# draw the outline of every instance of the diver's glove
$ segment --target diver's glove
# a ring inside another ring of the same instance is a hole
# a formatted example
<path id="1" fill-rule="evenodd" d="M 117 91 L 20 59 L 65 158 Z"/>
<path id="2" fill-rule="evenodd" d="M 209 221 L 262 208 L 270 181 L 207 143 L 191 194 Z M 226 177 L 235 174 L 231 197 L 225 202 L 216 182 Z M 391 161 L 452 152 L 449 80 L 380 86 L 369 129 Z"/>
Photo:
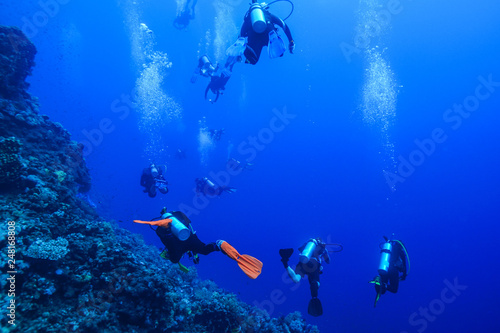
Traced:
<path id="1" fill-rule="evenodd" d="M 289 45 L 289 50 L 291 54 L 293 54 L 295 49 L 295 42 L 292 40 L 290 40 Z"/>

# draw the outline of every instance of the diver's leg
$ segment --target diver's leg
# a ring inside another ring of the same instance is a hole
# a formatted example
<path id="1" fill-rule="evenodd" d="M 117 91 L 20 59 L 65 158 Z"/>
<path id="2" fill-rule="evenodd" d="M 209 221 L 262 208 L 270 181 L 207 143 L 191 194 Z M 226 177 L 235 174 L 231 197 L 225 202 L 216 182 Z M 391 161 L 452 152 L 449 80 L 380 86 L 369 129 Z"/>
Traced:
<path id="1" fill-rule="evenodd" d="M 149 197 L 154 198 L 156 195 L 156 187 L 154 183 L 149 189 L 148 193 Z"/>
<path id="2" fill-rule="evenodd" d="M 211 243 L 207 244 L 203 243 L 196 235 L 197 234 L 194 234 L 190 237 L 189 242 L 189 250 L 203 255 L 207 255 L 213 252 L 218 250 L 218 249 L 215 243 Z"/>
<path id="3" fill-rule="evenodd" d="M 308 278 L 310 286 L 311 295 L 313 298 L 318 297 L 318 293 L 320 282 L 320 278 L 319 273 L 320 275 L 320 271 L 319 269 L 315 271 L 308 274 Z"/>
<path id="4" fill-rule="evenodd" d="M 165 241 L 162 237 L 162 242 L 166 247 L 168 254 L 168 259 L 173 263 L 178 263 L 186 251 L 183 245 L 180 240 L 174 239 L 174 237 L 172 237 Z"/>
<path id="5" fill-rule="evenodd" d="M 397 293 L 399 285 L 399 277 L 398 270 L 394 267 L 390 269 L 389 273 L 389 277 L 387 286 L 387 290 L 393 293 Z"/>

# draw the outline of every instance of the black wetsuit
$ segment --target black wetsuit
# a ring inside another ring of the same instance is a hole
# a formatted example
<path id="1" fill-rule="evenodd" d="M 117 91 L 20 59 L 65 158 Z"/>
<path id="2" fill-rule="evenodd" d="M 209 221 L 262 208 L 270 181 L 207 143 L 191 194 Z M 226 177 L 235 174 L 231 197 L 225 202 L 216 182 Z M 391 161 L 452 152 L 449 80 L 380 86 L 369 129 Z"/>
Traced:
<path id="1" fill-rule="evenodd" d="M 318 297 L 318 293 L 320 278 L 320 274 L 322 274 L 322 266 L 319 258 L 324 257 L 329 259 L 324 259 L 328 264 L 330 260 L 327 254 L 325 245 L 318 245 L 315 252 L 311 258 L 306 264 L 299 262 L 295 269 L 295 273 L 296 273 L 302 276 L 307 275 L 310 286 L 311 295 L 313 298 Z M 299 248 L 299 252 L 302 252 L 306 244 Z"/>
<path id="2" fill-rule="evenodd" d="M 207 255 L 215 251 L 219 251 L 215 243 L 204 244 L 197 236 L 190 227 L 191 222 L 185 214 L 179 211 L 175 211 L 170 213 L 192 231 L 188 239 L 184 241 L 180 240 L 172 234 L 170 227 L 169 228 L 157 227 L 156 232 L 165 246 L 168 252 L 169 260 L 173 263 L 178 263 L 184 254 L 189 251 L 200 254 Z"/>
<path id="3" fill-rule="evenodd" d="M 263 47 L 268 45 L 269 41 L 269 32 L 276 29 L 275 25 L 281 27 L 285 33 L 290 43 L 293 39 L 289 27 L 279 18 L 266 10 L 264 10 L 267 27 L 262 33 L 257 33 L 253 30 L 251 21 L 250 12 L 246 13 L 243 24 L 241 28 L 240 35 L 242 37 L 248 37 L 247 42 L 247 47 L 244 53 L 248 63 L 255 64 L 258 62 Z"/>
<path id="4" fill-rule="evenodd" d="M 308 276 L 308 280 L 310 285 L 311 297 L 318 297 L 318 292 L 320 279 L 320 275 L 322 271 L 322 266 L 315 258 L 311 258 L 307 264 L 300 263 L 296 265 L 295 271 L 296 273 L 303 272 Z"/>

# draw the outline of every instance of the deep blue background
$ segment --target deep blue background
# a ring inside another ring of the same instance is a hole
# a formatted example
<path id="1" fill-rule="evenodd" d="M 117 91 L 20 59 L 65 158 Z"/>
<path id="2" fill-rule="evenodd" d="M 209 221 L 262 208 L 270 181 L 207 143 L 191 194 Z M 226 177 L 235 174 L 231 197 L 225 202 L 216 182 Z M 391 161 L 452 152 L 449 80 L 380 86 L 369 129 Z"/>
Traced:
<path id="1" fill-rule="evenodd" d="M 140 109 L 133 109 L 121 120 L 111 103 L 132 92 L 140 69 L 131 57 L 129 29 L 126 25 L 126 2 L 69 0 L 31 37 L 38 50 L 29 92 L 40 98 L 41 112 L 64 125 L 76 141 L 85 140 L 84 132 L 96 129 L 103 118 L 111 119 L 113 128 L 86 158 L 94 181 L 90 196 L 105 217 L 117 220 L 125 228 L 143 235 L 147 242 L 162 245 L 147 227 L 133 224 L 131 220 L 155 218 L 164 205 L 173 210 L 183 203 L 192 205 L 194 178 L 224 171 L 229 143 L 236 146 L 268 127 L 275 108 L 297 116 L 253 159 L 254 168 L 229 180 L 239 191 L 215 200 L 191 218 L 199 236 L 204 241 L 226 239 L 241 252 L 255 256 L 264 262 L 263 274 L 254 281 L 247 278 L 229 258 L 219 254 L 202 257 L 198 274 L 237 294 L 246 302 L 265 305 L 274 317 L 297 309 L 305 314 L 310 292 L 306 279 L 296 288 L 284 279 L 278 248 L 298 247 L 312 235 L 343 244 L 346 249 L 325 266 L 320 292 L 325 314 L 321 318 L 305 317 L 325 332 L 415 332 L 423 326 L 409 324 L 410 314 L 439 300 L 447 279 L 469 287 L 423 330 L 430 332 L 496 332 L 500 330 L 497 280 L 499 257 L 496 245 L 499 228 L 499 156 L 500 86 L 455 130 L 442 119 L 445 111 L 474 93 L 480 75 L 500 82 L 500 6 L 496 0 L 471 1 L 400 0 L 401 12 L 394 17 L 380 42 L 398 85 L 396 117 L 387 134 L 395 146 L 395 157 L 407 158 L 417 147 L 413 141 L 427 139 L 435 128 L 443 128 L 448 138 L 392 193 L 382 173 L 388 158 L 379 126 L 365 124 L 360 107 L 366 60 L 361 52 L 347 61 L 339 46 L 343 42 L 352 44 L 360 18 L 358 1 L 295 1 L 295 13 L 287 20 L 297 44 L 296 53 L 270 61 L 265 49 L 257 66 L 237 64 L 224 96 L 214 105 L 203 101 L 204 79 L 193 85 L 188 81 L 197 62 L 197 52 L 213 54 L 214 48 L 200 46 L 208 29 L 215 36 L 215 3 L 227 8 L 237 28 L 248 6 L 245 0 L 198 1 L 196 18 L 184 32 L 171 27 L 177 5 L 175 1 L 138 1 L 140 20 L 155 32 L 156 50 L 167 53 L 172 65 L 164 79 L 163 90 L 183 108 L 182 119 L 171 121 L 163 130 L 165 152 L 157 163 L 167 164 L 170 192 L 150 200 L 139 185 L 140 172 L 152 159 L 145 152 L 150 133 L 139 130 Z M 385 294 L 373 310 L 374 289 L 367 282 L 375 275 L 379 257 L 378 244 L 393 233 L 407 244 L 413 270 L 396 295 Z M 1 2 L 0 24 L 22 26 L 42 9 L 38 1 Z M 198 150 L 199 121 L 204 117 L 209 128 L 226 128 L 227 133 L 211 152 L 207 165 L 201 165 Z M 287 15 L 288 3 L 273 5 L 274 13 Z M 187 160 L 174 159 L 176 148 L 187 150 Z M 283 292 L 278 304 L 268 307 L 271 294 Z M 240 155 L 235 148 L 232 155 L 242 160 L 250 155 Z M 235 35 L 223 47 L 234 42 Z"/>

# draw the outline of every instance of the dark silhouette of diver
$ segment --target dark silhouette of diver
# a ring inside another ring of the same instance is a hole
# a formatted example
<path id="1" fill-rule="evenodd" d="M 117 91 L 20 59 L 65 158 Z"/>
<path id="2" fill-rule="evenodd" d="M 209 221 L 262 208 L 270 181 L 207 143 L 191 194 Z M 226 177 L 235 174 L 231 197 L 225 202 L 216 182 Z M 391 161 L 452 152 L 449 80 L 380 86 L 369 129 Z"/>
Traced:
<path id="1" fill-rule="evenodd" d="M 144 168 L 141 176 L 140 185 L 146 188 L 142 191 L 145 193 L 148 193 L 149 197 L 154 198 L 156 195 L 156 189 L 158 189 L 161 193 L 166 194 L 169 190 L 167 186 L 168 182 L 165 180 L 164 175 L 166 171 L 166 167 L 162 165 L 158 166 L 151 164 L 148 168 Z"/>
<path id="2" fill-rule="evenodd" d="M 210 129 L 208 132 L 209 137 L 213 140 L 216 141 L 220 141 L 222 137 L 222 136 L 225 132 L 225 129 L 223 128 L 221 129 Z"/>
<path id="3" fill-rule="evenodd" d="M 186 272 L 190 271 L 185 266 L 180 263 L 181 258 L 187 253 L 196 265 L 200 262 L 198 254 L 207 255 L 215 251 L 221 251 L 228 256 L 236 261 L 245 274 L 254 280 L 260 274 L 262 269 L 262 263 L 257 259 L 248 255 L 241 255 L 229 244 L 223 240 L 219 240 L 207 244 L 202 242 L 198 237 L 191 224 L 190 220 L 184 213 L 177 211 L 167 212 L 166 208 L 162 208 L 160 220 L 147 221 L 133 220 L 137 223 L 148 224 L 153 228 L 152 226 L 158 226 L 154 230 L 165 247 L 161 254 L 162 257 L 169 260 L 173 263 L 177 263 L 182 271 Z"/>
<path id="4" fill-rule="evenodd" d="M 375 285 L 376 296 L 374 304 L 375 308 L 381 295 L 385 294 L 386 291 L 397 293 L 399 286 L 399 280 L 405 280 L 408 274 L 410 265 L 407 251 L 403 243 L 399 240 L 390 240 L 384 235 L 385 243 L 381 244 L 381 257 L 379 267 L 378 269 L 379 275 L 369 282 Z"/>
<path id="5" fill-rule="evenodd" d="M 284 32 L 288 40 L 288 49 L 292 54 L 296 46 L 289 28 L 283 20 L 274 15 L 269 12 L 269 5 L 279 1 L 289 1 L 292 5 L 292 11 L 288 17 L 293 13 L 293 3 L 289 0 L 278 0 L 274 1 L 269 4 L 259 3 L 254 0 L 246 13 L 240 31 L 240 35 L 237 41 L 226 50 L 226 60 L 224 66 L 220 69 L 218 64 L 213 65 L 206 55 L 200 57 L 198 66 L 191 80 L 194 83 L 198 74 L 210 78 L 210 82 L 205 89 L 205 99 L 212 103 L 216 102 L 221 94 L 223 94 L 226 85 L 232 74 L 233 67 L 236 62 L 243 62 L 255 65 L 258 61 L 263 47 L 267 45 L 270 58 L 282 57 L 286 49 L 285 44 L 280 36 L 279 27 Z M 210 92 L 216 97 L 212 98 L 207 97 Z M 210 69 L 203 72 L 203 68 Z"/>
<path id="6" fill-rule="evenodd" d="M 283 20 L 269 12 L 269 5 L 259 3 L 255 0 L 253 0 L 250 9 L 246 12 L 239 36 L 247 39 L 246 47 L 243 53 L 245 59 L 245 63 L 256 64 L 260 58 L 261 52 L 264 46 L 268 46 L 268 50 L 270 58 L 282 57 L 286 49 L 283 41 L 279 35 L 278 26 L 285 34 L 289 42 L 287 47 L 292 55 L 295 48 L 295 43 L 292 37 L 289 27 L 285 24 Z"/>
<path id="7" fill-rule="evenodd" d="M 225 192 L 229 193 L 233 193 L 236 192 L 236 188 L 227 186 L 217 186 L 210 180 L 206 177 L 202 178 L 197 178 L 195 179 L 196 187 L 196 193 L 201 194 L 205 196 L 211 197 L 223 195 L 221 194 Z"/>
<path id="8" fill-rule="evenodd" d="M 186 29 L 192 19 L 196 18 L 195 17 L 195 7 L 197 3 L 198 0 L 192 0 L 192 2 L 191 7 L 189 7 L 191 0 L 187 0 L 184 7 L 180 13 L 178 14 L 173 23 L 174 27 L 180 30 Z"/>
<path id="9" fill-rule="evenodd" d="M 235 172 L 244 171 L 242 170 L 250 169 L 253 165 L 253 164 L 248 162 L 244 163 L 241 162 L 234 158 L 229 158 L 227 162 L 226 163 L 227 168 Z"/>
<path id="10" fill-rule="evenodd" d="M 288 264 L 289 259 L 293 253 L 294 250 L 291 248 L 279 250 L 282 262 L 289 275 L 294 282 L 297 283 L 307 274 L 310 286 L 311 296 L 312 298 L 309 303 L 308 308 L 308 313 L 313 316 L 321 316 L 323 313 L 322 305 L 318 297 L 318 291 L 320 284 L 320 275 L 323 269 L 322 263 L 323 259 L 326 263 L 330 263 L 330 257 L 327 249 L 326 248 L 327 245 L 318 238 L 314 239 L 312 238 L 298 249 L 300 251 L 299 262 L 293 270 Z M 339 246 L 341 249 L 341 245 L 335 244 Z"/>

